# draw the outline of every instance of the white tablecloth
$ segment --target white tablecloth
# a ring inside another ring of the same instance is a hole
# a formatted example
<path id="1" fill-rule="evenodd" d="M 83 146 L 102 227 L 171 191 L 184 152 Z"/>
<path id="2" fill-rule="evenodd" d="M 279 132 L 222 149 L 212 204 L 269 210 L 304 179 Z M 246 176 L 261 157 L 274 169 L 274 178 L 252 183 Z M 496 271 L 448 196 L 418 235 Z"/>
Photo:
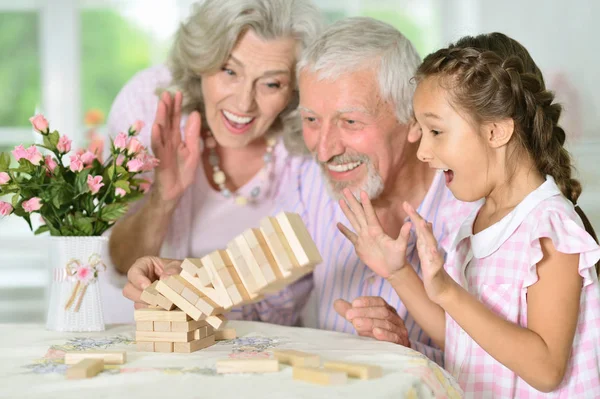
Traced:
<path id="1" fill-rule="evenodd" d="M 444 370 L 417 352 L 401 346 L 352 335 L 314 329 L 286 327 L 263 323 L 232 321 L 228 325 L 237 329 L 237 340 L 219 342 L 212 347 L 190 354 L 173 354 L 137 352 L 133 341 L 135 333 L 133 325 L 108 326 L 107 331 L 95 333 L 63 333 L 46 331 L 42 324 L 0 324 L 0 398 L 85 398 L 156 398 L 173 399 L 196 398 L 345 398 L 457 398 L 463 395 L 456 383 Z M 272 348 L 285 348 L 320 354 L 323 359 L 377 364 L 383 367 L 384 377 L 372 380 L 350 379 L 345 386 L 321 386 L 293 380 L 291 367 L 282 365 L 278 373 L 261 374 L 217 375 L 215 371 L 215 360 L 229 358 L 270 357 Z M 93 378 L 84 380 L 65 380 L 64 350 L 83 350 L 87 349 L 126 350 L 128 358 L 126 364 L 117 366 L 106 366 L 105 371 Z"/>

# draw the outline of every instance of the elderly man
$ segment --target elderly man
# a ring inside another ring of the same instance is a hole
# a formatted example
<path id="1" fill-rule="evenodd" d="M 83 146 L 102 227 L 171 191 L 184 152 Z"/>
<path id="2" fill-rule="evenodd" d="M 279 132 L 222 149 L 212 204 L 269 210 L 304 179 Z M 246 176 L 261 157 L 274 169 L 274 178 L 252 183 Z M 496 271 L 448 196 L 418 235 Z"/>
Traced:
<path id="1" fill-rule="evenodd" d="M 368 18 L 350 18 L 331 25 L 317 41 L 304 52 L 298 68 L 300 99 L 304 141 L 314 158 L 298 158 L 292 161 L 289 177 L 299 182 L 296 190 L 290 193 L 280 208 L 301 214 L 323 257 L 323 263 L 316 268 L 311 278 L 305 278 L 265 301 L 233 310 L 229 317 L 289 324 L 295 324 L 299 316 L 297 303 L 303 304 L 311 290 L 313 300 L 304 313 L 305 326 L 345 332 L 357 331 L 360 335 L 411 346 L 441 364 L 443 360 L 441 352 L 431 347 L 431 341 L 416 324 L 389 283 L 376 275 L 356 257 L 353 246 L 337 228 L 337 222 L 348 223 L 337 202 L 346 186 L 354 192 L 366 191 L 387 234 L 396 237 L 406 217 L 401 205 L 406 200 L 432 223 L 438 240 L 443 236 L 443 221 L 437 219 L 438 209 L 453 199 L 445 184 L 443 175 L 430 169 L 416 158 L 417 143 L 421 133 L 412 121 L 411 105 L 414 88 L 410 81 L 421 60 L 413 46 L 401 33 L 387 24 Z M 130 284 L 139 285 L 139 277 L 151 262 L 161 262 L 156 259 L 141 258 L 129 271 Z M 413 239 L 407 251 L 409 263 L 420 273 L 419 262 Z"/>

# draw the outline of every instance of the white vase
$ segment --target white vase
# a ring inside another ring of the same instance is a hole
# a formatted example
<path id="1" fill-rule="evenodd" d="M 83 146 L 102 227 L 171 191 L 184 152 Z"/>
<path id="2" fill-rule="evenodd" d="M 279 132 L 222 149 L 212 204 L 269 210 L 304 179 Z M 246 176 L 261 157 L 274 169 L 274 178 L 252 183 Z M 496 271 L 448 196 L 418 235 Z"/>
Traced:
<path id="1" fill-rule="evenodd" d="M 99 284 L 97 278 L 87 284 L 80 282 L 77 276 L 73 274 L 78 265 L 87 265 L 92 264 L 99 273 L 104 273 L 104 268 L 102 264 L 108 264 L 108 237 L 49 237 L 49 262 L 50 270 L 48 296 L 47 294 L 48 306 L 46 324 L 47 329 L 55 331 L 103 331 L 105 328 Z"/>

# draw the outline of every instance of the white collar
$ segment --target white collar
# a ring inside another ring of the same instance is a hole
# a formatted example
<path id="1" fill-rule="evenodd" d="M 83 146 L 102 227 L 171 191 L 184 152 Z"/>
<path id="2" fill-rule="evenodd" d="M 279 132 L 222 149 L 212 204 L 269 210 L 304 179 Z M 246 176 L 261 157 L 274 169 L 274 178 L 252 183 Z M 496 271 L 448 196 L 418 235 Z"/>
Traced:
<path id="1" fill-rule="evenodd" d="M 561 195 L 561 191 L 556 184 L 552 176 L 547 175 L 545 182 L 529 194 L 508 214 L 499 221 L 478 233 L 473 236 L 473 224 L 478 213 L 485 201 L 483 199 L 479 201 L 480 203 L 462 223 L 453 242 L 452 248 L 456 248 L 459 242 L 470 236 L 471 247 L 474 257 L 479 258 L 487 257 L 499 249 L 502 244 L 511 236 L 533 209 L 543 201 L 549 198 L 557 195 Z"/>

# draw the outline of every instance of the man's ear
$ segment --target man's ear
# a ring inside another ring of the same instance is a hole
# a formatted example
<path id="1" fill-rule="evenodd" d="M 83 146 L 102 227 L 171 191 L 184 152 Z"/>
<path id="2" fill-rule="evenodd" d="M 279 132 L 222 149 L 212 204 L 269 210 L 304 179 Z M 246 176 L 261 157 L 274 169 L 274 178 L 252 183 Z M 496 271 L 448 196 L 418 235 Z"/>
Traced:
<path id="1" fill-rule="evenodd" d="M 422 133 L 421 130 L 420 126 L 414 117 L 412 117 L 408 123 L 409 130 L 408 133 L 408 140 L 410 143 L 414 143 L 418 142 L 421 138 Z"/>
<path id="2" fill-rule="evenodd" d="M 505 145 L 509 142 L 512 137 L 514 133 L 514 120 L 511 118 L 507 118 L 498 121 L 486 123 L 484 126 L 484 132 L 486 140 L 491 148 L 497 148 L 501 147 Z"/>

